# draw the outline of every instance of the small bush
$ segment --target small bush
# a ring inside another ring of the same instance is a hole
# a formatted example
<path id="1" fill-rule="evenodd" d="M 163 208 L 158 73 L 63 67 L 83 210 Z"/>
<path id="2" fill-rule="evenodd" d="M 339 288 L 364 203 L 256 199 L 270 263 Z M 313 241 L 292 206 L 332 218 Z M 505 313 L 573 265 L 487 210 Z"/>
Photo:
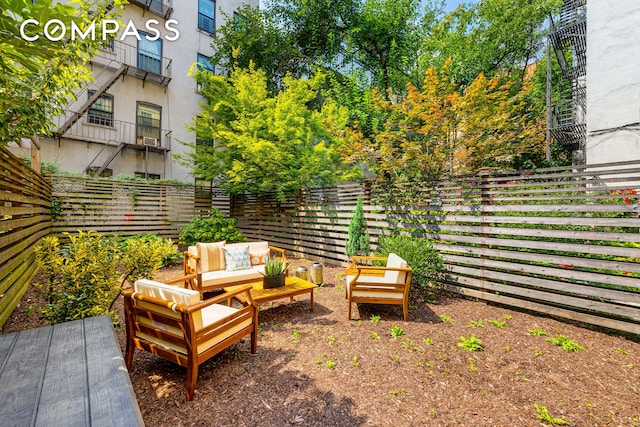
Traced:
<path id="1" fill-rule="evenodd" d="M 146 254 L 140 253 L 139 258 L 151 259 L 151 254 L 155 254 L 154 258 L 154 262 L 157 257 L 161 257 L 161 264 L 158 268 L 179 263 L 183 261 L 183 255 L 177 249 L 171 239 L 166 239 L 154 234 L 141 234 L 120 239 L 119 244 L 119 249 L 121 253 L 135 252 L 139 248 L 141 252 L 146 252 Z"/>
<path id="2" fill-rule="evenodd" d="M 141 278 L 151 278 L 151 273 L 158 270 L 165 265 L 180 261 L 182 257 L 171 240 L 162 238 L 156 235 L 139 235 L 121 239 L 119 243 L 119 251 L 121 255 L 120 263 L 123 270 L 124 279 L 133 282 Z"/>
<path id="3" fill-rule="evenodd" d="M 236 220 L 232 218 L 227 218 L 223 212 L 217 209 L 212 209 L 209 213 L 209 217 L 204 218 L 196 217 L 192 218 L 191 223 L 183 227 L 179 236 L 179 243 L 187 245 L 194 245 L 199 242 L 208 242 L 227 241 L 227 243 L 245 241 L 243 234 L 236 228 Z"/>
<path id="4" fill-rule="evenodd" d="M 434 249 L 430 239 L 422 238 L 415 238 L 410 236 L 400 235 L 392 235 L 388 236 L 381 236 L 378 243 L 378 255 L 387 257 L 390 253 L 394 253 L 407 261 L 408 266 L 412 268 L 412 283 L 422 288 L 427 288 L 431 280 L 436 279 L 438 274 L 442 269 L 443 265 L 441 257 L 438 251 Z"/>
<path id="5" fill-rule="evenodd" d="M 109 305 L 120 294 L 118 264 L 118 249 L 116 240 L 90 231 L 72 235 L 68 234 L 70 241 L 69 246 L 62 249 L 57 236 L 46 236 L 35 248 L 37 261 L 46 282 L 35 285 L 48 303 L 39 309 L 44 319 L 51 324 L 105 314 L 115 315 Z"/>
<path id="6" fill-rule="evenodd" d="M 142 277 L 151 278 L 151 274 L 163 265 L 163 260 L 171 258 L 178 254 L 171 240 L 151 235 L 120 239 L 104 236 L 93 231 L 85 232 L 80 231 L 77 235 L 66 234 L 69 238 L 69 245 L 62 246 L 56 236 L 46 236 L 35 248 L 36 259 L 44 281 L 34 285 L 48 303 L 40 309 L 42 317 L 51 324 L 105 314 L 110 314 L 115 324 L 119 322 L 112 307 L 123 288 L 126 281 L 132 282 Z"/>
<path id="7" fill-rule="evenodd" d="M 366 256 L 371 253 L 369 236 L 366 232 L 366 221 L 364 214 L 362 199 L 362 196 L 359 196 L 357 202 L 353 217 L 351 219 L 348 231 L 348 237 L 345 246 L 346 253 L 348 257 L 357 256 Z"/>

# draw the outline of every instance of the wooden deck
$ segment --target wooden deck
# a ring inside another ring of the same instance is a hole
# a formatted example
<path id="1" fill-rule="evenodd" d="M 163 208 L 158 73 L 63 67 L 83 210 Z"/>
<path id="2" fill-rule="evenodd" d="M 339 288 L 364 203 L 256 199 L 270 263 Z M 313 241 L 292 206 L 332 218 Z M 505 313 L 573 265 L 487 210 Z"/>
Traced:
<path id="1" fill-rule="evenodd" d="M 130 380 L 110 318 L 105 315 L 0 336 L 0 426 L 139 426 L 144 425 Z"/>

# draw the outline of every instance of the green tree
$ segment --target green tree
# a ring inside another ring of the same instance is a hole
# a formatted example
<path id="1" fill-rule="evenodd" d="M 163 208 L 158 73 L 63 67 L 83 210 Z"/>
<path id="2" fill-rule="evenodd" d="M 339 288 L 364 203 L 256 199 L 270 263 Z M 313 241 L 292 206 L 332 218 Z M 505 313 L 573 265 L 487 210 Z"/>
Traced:
<path id="1" fill-rule="evenodd" d="M 268 9 L 292 32 L 292 36 L 303 55 L 309 58 L 316 64 L 344 73 L 345 69 L 354 65 L 367 73 L 385 96 L 389 91 L 402 92 L 406 83 L 415 73 L 415 55 L 418 50 L 422 35 L 431 20 L 423 17 L 435 17 L 432 13 L 422 14 L 419 0 L 308 0 L 303 2 L 295 0 L 272 0 L 268 5 Z"/>
<path id="2" fill-rule="evenodd" d="M 464 5 L 447 15 L 437 19 L 438 23 L 430 27 L 423 39 L 419 61 L 423 70 L 433 66 L 438 70 L 448 59 L 451 63 L 450 67 L 453 80 L 463 87 L 468 86 L 481 72 L 489 78 L 504 73 L 516 73 L 520 81 L 524 80 L 525 70 L 523 66 L 534 62 L 542 51 L 545 32 L 544 25 L 546 17 L 562 4 L 562 0 L 515 0 L 507 2 L 500 0 L 479 0 L 476 5 Z"/>
<path id="3" fill-rule="evenodd" d="M 293 33 L 289 31 L 279 23 L 275 15 L 267 10 L 263 10 L 245 5 L 237 10 L 233 18 L 228 18 L 225 24 L 216 30 L 217 36 L 212 43 L 214 53 L 211 58 L 211 62 L 219 65 L 229 71 L 236 67 L 241 68 L 249 68 L 250 63 L 266 73 L 269 90 L 274 91 L 283 88 L 283 80 L 287 74 L 297 77 L 310 74 L 311 64 L 309 58 L 301 53 L 293 37 Z"/>
<path id="4" fill-rule="evenodd" d="M 91 78 L 91 73 L 83 65 L 93 56 L 101 42 L 100 37 L 72 40 L 69 36 L 58 42 L 51 41 L 44 36 L 44 25 L 50 20 L 57 19 L 69 30 L 73 21 L 80 28 L 84 28 L 94 20 L 97 34 L 103 19 L 112 18 L 122 9 L 122 0 L 98 0 L 68 4 L 53 4 L 52 0 L 4 0 L 0 16 L 0 72 L 2 83 L 0 87 L 0 144 L 5 145 L 22 137 L 29 137 L 39 133 L 49 134 L 52 118 L 61 113 L 75 91 Z M 25 25 L 26 36 L 30 38 L 38 36 L 37 40 L 29 41 L 23 38 L 20 32 L 21 23 L 30 18 L 37 19 L 40 25 Z"/>
<path id="5" fill-rule="evenodd" d="M 365 256 L 371 254 L 369 236 L 366 232 L 366 221 L 363 208 L 362 196 L 359 196 L 357 202 L 354 214 L 350 222 L 345 249 L 346 249 L 346 254 L 350 257 L 357 255 L 360 256 Z"/>
<path id="6" fill-rule="evenodd" d="M 323 75 L 317 73 L 309 79 L 295 79 L 288 76 L 282 79 L 286 87 L 272 96 L 268 93 L 266 73 L 251 66 L 247 69 L 234 68 L 228 78 L 204 71 L 196 70 L 195 76 L 207 101 L 199 115 L 194 120 L 194 129 L 199 139 L 213 140 L 211 145 L 186 144 L 192 148 L 186 155 L 179 156 L 180 160 L 192 169 L 193 175 L 212 181 L 232 194 L 247 192 L 255 194 L 273 193 L 281 201 L 289 194 L 294 193 L 305 187 L 329 185 L 337 181 L 358 178 L 360 170 L 342 163 L 336 145 L 341 141 L 336 136 L 343 131 L 347 116 L 346 109 L 329 100 L 325 100 L 320 109 L 309 108 L 317 103 L 318 91 L 325 79 Z"/>

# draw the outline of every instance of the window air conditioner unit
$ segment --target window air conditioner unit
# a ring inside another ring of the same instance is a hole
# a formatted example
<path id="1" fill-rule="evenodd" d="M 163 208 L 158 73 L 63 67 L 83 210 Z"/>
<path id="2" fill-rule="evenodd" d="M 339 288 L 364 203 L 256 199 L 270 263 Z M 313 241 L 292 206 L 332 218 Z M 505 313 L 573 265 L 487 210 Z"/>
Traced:
<path id="1" fill-rule="evenodd" d="M 149 146 L 155 146 L 155 147 L 159 146 L 159 142 L 157 138 L 151 137 L 143 137 L 143 144 Z"/>

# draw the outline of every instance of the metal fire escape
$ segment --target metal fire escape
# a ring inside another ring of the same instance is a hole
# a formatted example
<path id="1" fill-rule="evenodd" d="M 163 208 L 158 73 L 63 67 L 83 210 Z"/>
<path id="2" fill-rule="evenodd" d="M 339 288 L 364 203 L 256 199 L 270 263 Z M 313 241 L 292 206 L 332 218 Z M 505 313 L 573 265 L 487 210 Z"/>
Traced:
<path id="1" fill-rule="evenodd" d="M 547 117 L 548 137 L 552 137 L 558 143 L 578 155 L 573 161 L 581 162 L 584 153 L 586 138 L 586 8 L 587 0 L 564 0 L 559 17 L 549 17 L 550 25 L 548 39 L 549 46 L 554 52 L 560 67 L 562 76 L 559 82 L 552 83 L 549 68 L 547 78 Z"/>

